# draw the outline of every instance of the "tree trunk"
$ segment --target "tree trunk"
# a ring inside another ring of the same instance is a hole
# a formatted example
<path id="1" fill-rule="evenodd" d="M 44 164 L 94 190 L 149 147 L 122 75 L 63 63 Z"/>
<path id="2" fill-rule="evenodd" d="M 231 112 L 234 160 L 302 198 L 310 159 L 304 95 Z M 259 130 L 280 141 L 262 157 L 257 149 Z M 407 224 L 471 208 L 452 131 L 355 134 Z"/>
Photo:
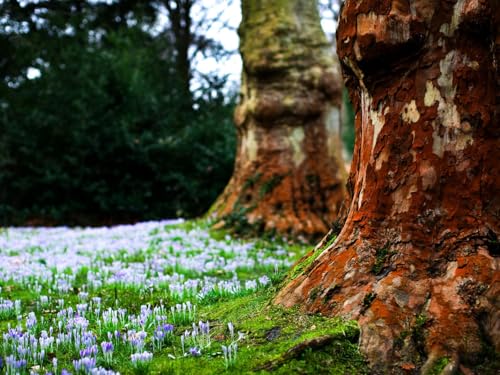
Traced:
<path id="1" fill-rule="evenodd" d="M 189 49 L 193 41 L 193 36 L 191 30 L 191 26 L 192 22 L 191 15 L 193 0 L 165 0 L 164 4 L 167 10 L 168 17 L 171 25 L 170 26 L 174 37 L 175 57 L 176 69 L 181 87 L 181 95 L 189 100 L 185 102 L 191 107 L 192 94 L 190 88 L 190 84 L 192 76 L 191 62 L 189 56 Z"/>
<path id="2" fill-rule="evenodd" d="M 347 175 L 341 157 L 341 145 L 339 133 L 339 110 L 341 103 L 340 69 L 334 58 L 328 42 L 321 28 L 316 1 L 306 0 L 271 1 L 255 0 L 242 0 L 243 19 L 239 31 L 241 39 L 240 48 L 244 66 L 243 71 L 240 103 L 236 109 L 234 118 L 238 134 L 238 145 L 234 173 L 227 187 L 211 209 L 223 224 L 238 229 L 273 231 L 283 234 L 313 236 L 324 235 L 335 219 L 345 197 L 345 183 Z"/>
<path id="3" fill-rule="evenodd" d="M 295 267 L 295 277 L 278 295 L 277 302 L 287 306 L 299 304 L 308 311 L 357 319 L 361 327 L 361 346 L 375 372 L 401 372 L 405 369 L 427 373 L 449 358 L 445 371 L 452 371 L 460 363 L 480 362 L 485 344 L 500 350 L 500 150 L 498 48 L 499 5 L 497 0 L 403 1 L 346 0 L 341 14 L 337 44 L 347 86 L 356 111 L 356 143 L 349 183 L 352 188 L 352 198 L 346 223 L 333 245 L 318 246 L 313 255 Z"/>

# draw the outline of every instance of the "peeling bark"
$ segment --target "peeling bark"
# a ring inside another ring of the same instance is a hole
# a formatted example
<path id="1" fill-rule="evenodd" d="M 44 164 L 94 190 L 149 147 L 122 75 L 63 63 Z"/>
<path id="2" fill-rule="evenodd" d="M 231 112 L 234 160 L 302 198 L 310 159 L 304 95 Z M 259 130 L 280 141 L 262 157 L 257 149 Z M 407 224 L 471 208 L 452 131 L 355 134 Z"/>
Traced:
<path id="1" fill-rule="evenodd" d="M 307 0 L 267 1 L 244 1 L 242 2 L 243 20 L 239 30 L 241 39 L 240 50 L 244 64 L 242 77 L 241 100 L 235 111 L 234 118 L 238 133 L 238 146 L 234 173 L 230 182 L 211 210 L 224 226 L 233 226 L 242 222 L 253 228 L 287 235 L 312 237 L 325 234 L 335 219 L 345 197 L 345 183 L 347 176 L 341 156 L 340 125 L 341 85 L 340 68 L 334 58 L 328 42 L 321 28 L 316 1 Z"/>
<path id="2" fill-rule="evenodd" d="M 404 373 L 408 369 L 428 373 L 439 358 L 446 357 L 450 359 L 446 372 L 457 368 L 460 361 L 473 364 L 481 361 L 485 342 L 500 351 L 500 255 L 498 242 L 500 235 L 500 191 L 499 56 L 499 1 L 473 0 L 438 1 L 428 0 L 397 1 L 347 0 L 344 5 L 337 34 L 337 43 L 345 80 L 356 111 L 356 143 L 349 183 L 353 196 L 345 225 L 335 243 L 319 250 L 321 254 L 279 293 L 276 302 L 288 306 L 299 304 L 308 311 L 357 319 L 361 327 L 361 349 L 366 355 L 375 373 Z"/>

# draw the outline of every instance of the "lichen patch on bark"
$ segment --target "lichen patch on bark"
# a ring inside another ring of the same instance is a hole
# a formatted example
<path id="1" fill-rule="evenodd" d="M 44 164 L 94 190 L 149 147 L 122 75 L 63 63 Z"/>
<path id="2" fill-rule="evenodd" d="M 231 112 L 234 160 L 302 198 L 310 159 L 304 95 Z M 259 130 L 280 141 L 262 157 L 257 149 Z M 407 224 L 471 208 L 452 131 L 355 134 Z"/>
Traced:
<path id="1" fill-rule="evenodd" d="M 258 151 L 258 143 L 256 137 L 256 131 L 253 129 L 248 129 L 242 140 L 242 148 L 247 154 L 246 156 L 249 163 L 251 163 L 256 160 Z"/>
<path id="2" fill-rule="evenodd" d="M 305 136 L 303 128 L 299 127 L 292 128 L 288 139 L 289 139 L 290 144 L 293 151 L 293 161 L 296 167 L 300 166 L 300 165 L 304 160 L 306 156 L 303 151 L 303 146 L 302 142 L 303 142 Z"/>
<path id="3" fill-rule="evenodd" d="M 440 103 L 442 99 L 440 91 L 434 85 L 432 81 L 427 81 L 426 84 L 426 89 L 424 98 L 424 102 L 425 106 L 429 107 L 433 105 L 436 102 Z"/>
<path id="4" fill-rule="evenodd" d="M 415 100 L 413 100 L 409 103 L 405 104 L 403 108 L 403 112 L 401 114 L 403 121 L 407 122 L 416 123 L 420 118 L 420 114 L 418 111 Z"/>
<path id="5" fill-rule="evenodd" d="M 452 37 L 459 25 L 461 21 L 462 15 L 464 11 L 464 6 L 467 0 L 457 0 L 453 8 L 453 12 L 451 20 L 449 23 L 445 23 L 441 25 L 440 32 L 448 37 Z"/>

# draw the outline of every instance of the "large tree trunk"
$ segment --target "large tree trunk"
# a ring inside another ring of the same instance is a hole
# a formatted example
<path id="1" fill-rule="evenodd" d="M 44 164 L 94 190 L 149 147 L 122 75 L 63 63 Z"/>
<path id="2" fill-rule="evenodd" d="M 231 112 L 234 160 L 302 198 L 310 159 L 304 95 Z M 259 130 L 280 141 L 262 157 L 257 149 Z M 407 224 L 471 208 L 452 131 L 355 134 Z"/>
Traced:
<path id="1" fill-rule="evenodd" d="M 341 157 L 339 108 L 341 104 L 341 86 L 340 69 L 335 61 L 328 42 L 321 28 L 316 1 L 306 0 L 269 1 L 257 0 L 242 0 L 243 20 L 239 30 L 241 39 L 240 50 L 244 64 L 240 102 L 234 116 L 238 134 L 238 146 L 234 174 L 223 194 L 219 197 L 212 210 L 222 223 L 229 226 L 246 225 L 250 228 L 276 232 L 283 234 L 314 236 L 325 234 L 337 215 L 345 196 L 345 183 L 347 175 Z"/>
<path id="2" fill-rule="evenodd" d="M 447 370 L 452 370 L 461 359 L 465 363 L 479 361 L 485 343 L 500 350 L 500 245 L 500 134 L 498 93 L 499 1 L 464 0 L 448 1 L 400 1 L 347 0 L 342 11 L 338 34 L 338 48 L 347 84 L 356 112 L 356 145 L 349 183 L 352 188 L 352 198 L 346 223 L 334 244 L 317 248 L 314 254 L 296 267 L 295 277 L 278 295 L 277 302 L 287 306 L 299 304 L 308 311 L 357 319 L 361 327 L 361 347 L 375 371 L 402 373 L 404 368 L 428 372 L 440 357 L 450 358 Z"/>

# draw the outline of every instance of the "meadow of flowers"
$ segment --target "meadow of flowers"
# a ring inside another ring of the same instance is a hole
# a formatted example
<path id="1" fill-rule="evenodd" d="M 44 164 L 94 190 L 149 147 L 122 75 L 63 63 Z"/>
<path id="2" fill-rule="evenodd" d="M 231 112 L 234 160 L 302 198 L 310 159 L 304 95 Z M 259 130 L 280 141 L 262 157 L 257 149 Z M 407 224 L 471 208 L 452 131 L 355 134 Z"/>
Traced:
<path id="1" fill-rule="evenodd" d="M 235 364 L 238 357 L 238 345 L 245 341 L 245 335 L 238 330 L 238 322 L 227 321 L 217 327 L 217 341 L 210 321 L 201 319 L 198 314 L 199 308 L 221 300 L 246 295 L 267 287 L 274 276 L 291 265 L 299 255 L 280 245 L 267 247 L 257 242 L 244 242 L 235 240 L 226 235 L 213 236 L 206 225 L 184 226 L 182 219 L 103 228 L 5 228 L 0 230 L 0 372 L 12 374 L 115 374 L 119 370 L 134 373 L 148 373 L 151 362 L 157 356 L 173 361 L 210 355 L 223 363 L 226 369 Z"/>

